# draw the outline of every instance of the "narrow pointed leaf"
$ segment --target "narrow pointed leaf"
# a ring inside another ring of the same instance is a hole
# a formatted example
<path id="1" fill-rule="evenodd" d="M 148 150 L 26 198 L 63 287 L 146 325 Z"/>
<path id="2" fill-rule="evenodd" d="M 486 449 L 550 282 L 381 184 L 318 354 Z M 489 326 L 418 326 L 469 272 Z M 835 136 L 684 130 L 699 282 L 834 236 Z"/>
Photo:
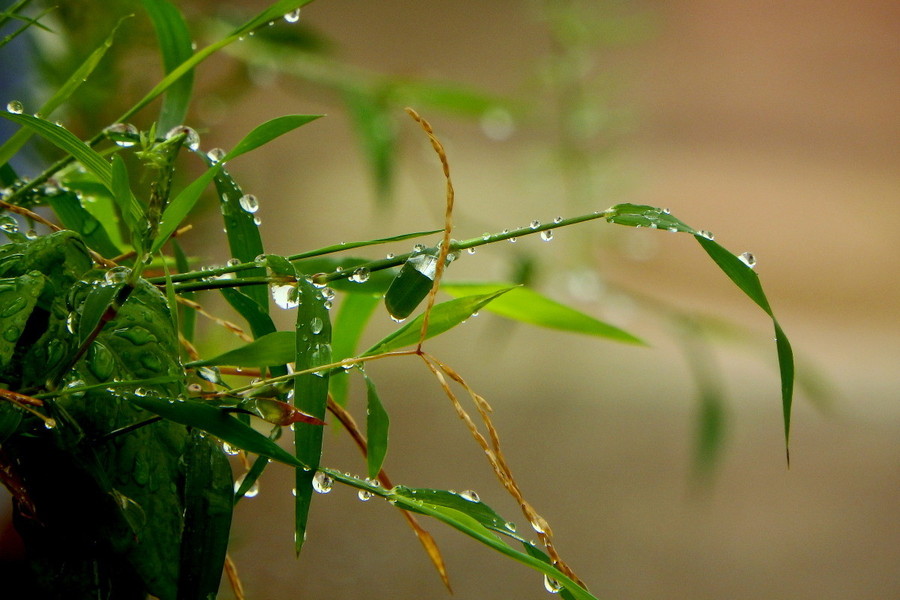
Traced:
<path id="1" fill-rule="evenodd" d="M 281 331 L 267 334 L 245 345 L 212 358 L 187 363 L 186 368 L 215 365 L 224 365 L 244 367 L 280 365 L 288 364 L 294 360 L 296 351 L 295 344 L 296 333 L 292 332 Z"/>
<path id="2" fill-rule="evenodd" d="M 129 182 L 128 173 L 124 161 L 120 155 L 115 155 L 112 161 L 112 193 L 121 214 L 131 234 L 132 242 L 135 247 L 143 247 L 143 239 L 145 235 L 146 217 L 145 211 L 132 192 Z"/>
<path id="3" fill-rule="evenodd" d="M 196 311 L 192 308 L 180 305 L 176 305 L 180 313 L 180 319 L 181 331 L 184 338 L 190 342 L 193 342 L 196 322 Z M 171 247 L 176 261 L 176 265 L 179 273 L 189 272 L 190 268 L 187 256 L 180 245 L 177 240 L 173 240 Z M 186 292 L 181 295 L 188 299 L 193 300 L 196 296 L 196 292 Z"/>
<path id="4" fill-rule="evenodd" d="M 262 474 L 270 462 L 265 456 L 259 456 L 241 480 L 241 482 L 234 494 L 234 503 L 237 504 L 247 493 L 254 485 Z"/>
<path id="5" fill-rule="evenodd" d="M 515 287 L 486 306 L 485 310 L 506 318 L 553 329 L 596 336 L 627 343 L 644 344 L 641 339 L 617 327 L 599 320 L 584 313 L 557 302 L 525 287 Z M 442 282 L 441 289 L 454 296 L 461 296 L 490 293 L 502 289 L 509 289 L 511 285 L 503 283 L 452 283 Z"/>
<path id="6" fill-rule="evenodd" d="M 333 289 L 355 295 L 382 295 L 387 291 L 398 272 L 397 268 L 369 271 L 366 280 L 362 282 L 352 281 L 347 278 L 334 280 L 327 284 Z M 358 267 L 372 263 L 369 259 L 358 257 L 333 257 L 323 256 L 299 261 L 295 263 L 297 269 L 310 275 L 335 272 L 339 269 L 350 274 Z"/>
<path id="7" fill-rule="evenodd" d="M 165 72 L 169 73 L 191 57 L 193 53 L 191 36 L 186 23 L 178 8 L 167 0 L 142 0 L 142 4 L 150 17 L 157 36 Z M 193 85 L 193 71 L 189 70 L 171 84 L 165 94 L 158 123 L 159 130 L 166 131 L 183 123 L 187 112 Z"/>
<path id="8" fill-rule="evenodd" d="M 358 343 L 364 329 L 371 317 L 380 300 L 377 296 L 362 294 L 348 294 L 342 300 L 341 305 L 334 324 L 332 345 L 333 363 L 355 355 Z M 347 400 L 349 378 L 347 373 L 342 369 L 336 369 L 332 374 L 329 383 L 330 392 L 334 401 L 341 406 L 346 406 Z"/>
<path id="9" fill-rule="evenodd" d="M 376 479 L 381 469 L 387 450 L 390 419 L 379 398 L 376 387 L 370 378 L 366 376 L 365 381 L 367 392 L 367 459 L 368 475 L 370 479 Z"/>
<path id="10" fill-rule="evenodd" d="M 48 198 L 50 206 L 65 227 L 79 233 L 87 246 L 96 251 L 106 258 L 112 258 L 121 254 L 121 250 L 112 242 L 110 237 L 102 222 L 84 208 L 74 193 L 68 192 Z"/>
<path id="11" fill-rule="evenodd" d="M 295 368 L 298 372 L 331 363 L 331 327 L 330 316 L 321 292 L 303 277 L 298 277 L 299 305 L 297 311 Z M 309 466 L 311 471 L 296 470 L 295 493 L 295 551 L 299 554 L 303 545 L 312 493 L 312 481 L 320 460 L 324 428 L 312 424 L 300 422 L 293 426 L 295 437 L 295 454 L 299 462 Z M 294 402 L 297 409 L 324 421 L 327 403 L 329 375 L 327 371 L 298 375 L 294 380 Z"/>
<path id="12" fill-rule="evenodd" d="M 436 336 L 460 324 L 493 300 L 514 288 L 506 288 L 487 294 L 469 296 L 434 305 L 430 317 L 427 338 Z M 387 336 L 367 351 L 363 356 L 370 356 L 396 350 L 417 343 L 420 337 L 423 315 L 419 315 L 399 329 Z"/>
<path id="13" fill-rule="evenodd" d="M 229 414 L 224 410 L 206 403 L 191 400 L 171 401 L 165 398 L 132 394 L 123 394 L 129 401 L 143 409 L 175 422 L 208 432 L 234 447 L 296 467 L 306 467 L 303 463 L 268 438 Z"/>
<path id="14" fill-rule="evenodd" d="M 322 117 L 324 115 L 287 115 L 272 119 L 256 127 L 249 133 L 230 151 L 223 157 L 222 162 L 228 161 L 262 146 L 276 138 L 312 121 Z"/>
<path id="15" fill-rule="evenodd" d="M 345 104 L 351 117 L 365 157 L 368 163 L 369 169 L 376 193 L 377 199 L 383 203 L 388 199 L 392 188 L 396 147 L 396 134 L 395 127 L 384 101 L 375 94 L 354 89 L 348 89 L 344 94 Z"/>

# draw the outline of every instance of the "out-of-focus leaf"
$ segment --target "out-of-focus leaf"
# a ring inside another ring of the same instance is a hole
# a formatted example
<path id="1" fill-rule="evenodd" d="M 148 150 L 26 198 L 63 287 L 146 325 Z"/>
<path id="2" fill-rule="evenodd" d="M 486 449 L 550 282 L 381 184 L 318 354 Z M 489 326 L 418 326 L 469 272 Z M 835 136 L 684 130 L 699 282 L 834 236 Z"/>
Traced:
<path id="1" fill-rule="evenodd" d="M 428 294 L 433 285 L 437 266 L 439 250 L 435 247 L 425 251 L 413 254 L 405 263 L 385 294 L 385 306 L 391 316 L 396 320 L 402 320 L 408 317 Z"/>
<path id="2" fill-rule="evenodd" d="M 40 108 L 36 113 L 47 118 L 63 103 L 84 83 L 94 70 L 112 44 L 115 35 L 122 21 L 120 20 L 103 43 L 95 50 L 90 55 L 66 81 Z M 0 164 L 7 163 L 32 135 L 32 130 L 22 128 L 18 131 L 0 147 Z"/>
<path id="3" fill-rule="evenodd" d="M 221 578 L 227 550 L 233 507 L 233 485 L 230 465 L 220 446 L 201 432 L 195 430 L 190 436 L 184 455 L 185 474 L 184 485 L 184 528 L 182 536 L 179 575 L 178 600 L 207 600 L 216 596 Z"/>
<path id="4" fill-rule="evenodd" d="M 137 406 L 171 421 L 203 430 L 230 444 L 231 446 L 296 467 L 306 467 L 303 463 L 288 453 L 274 442 L 230 415 L 224 410 L 206 403 L 189 400 L 179 401 L 171 401 L 165 398 L 132 394 L 123 394 L 124 397 Z"/>
<path id="5" fill-rule="evenodd" d="M 366 375 L 365 380 L 367 392 L 367 459 L 368 475 L 370 479 L 376 479 L 381 469 L 387 451 L 390 419 L 380 400 L 376 387 L 370 378 Z"/>
<path id="6" fill-rule="evenodd" d="M 513 288 L 506 288 L 488 294 L 469 296 L 434 305 L 431 312 L 427 334 L 427 339 L 436 336 L 460 324 L 490 302 Z M 417 343 L 420 337 L 423 315 L 420 315 L 386 337 L 365 352 L 363 356 L 370 356 L 396 350 Z"/>
<path id="7" fill-rule="evenodd" d="M 85 210 L 74 193 L 67 192 L 49 198 L 49 204 L 57 216 L 65 227 L 79 233 L 88 246 L 106 258 L 112 258 L 119 255 L 121 251 L 112 241 L 102 222 L 89 212 Z"/>
<path id="8" fill-rule="evenodd" d="M 787 461 L 790 462 L 789 445 L 791 411 L 794 383 L 794 361 L 792 348 L 788 339 L 774 315 L 760 283 L 758 276 L 752 267 L 713 240 L 704 232 L 695 230 L 669 214 L 667 210 L 644 205 L 620 204 L 607 209 L 604 214 L 608 222 L 637 227 L 647 227 L 691 234 L 719 267 L 732 281 L 742 291 L 771 317 L 774 326 L 781 381 L 781 391 Z"/>
<path id="9" fill-rule="evenodd" d="M 300 304 L 297 310 L 295 370 L 299 372 L 331 363 L 331 325 L 329 312 L 320 291 L 304 278 L 298 277 L 298 287 Z M 312 482 L 320 460 L 323 436 L 323 427 L 301 422 L 293 426 L 295 437 L 295 454 L 298 461 L 310 467 L 310 471 L 296 470 L 295 527 L 295 551 L 299 554 L 304 542 L 306 527 L 312 492 Z M 297 408 L 314 417 L 324 420 L 327 403 L 329 372 L 325 371 L 301 374 L 294 379 L 294 402 Z"/>
<path id="10" fill-rule="evenodd" d="M 245 367 L 264 365 L 283 365 L 293 361 L 296 353 L 295 342 L 296 334 L 292 332 L 281 331 L 267 334 L 245 345 L 212 358 L 193 362 L 186 364 L 188 368 L 213 365 L 225 365 Z"/>
<path id="11" fill-rule="evenodd" d="M 165 71 L 168 74 L 193 55 L 191 36 L 186 23 L 178 8 L 167 0 L 142 0 L 142 4 L 150 17 L 156 33 Z M 193 72 L 191 69 L 172 83 L 164 95 L 158 126 L 159 130 L 166 131 L 183 123 L 186 116 L 191 94 L 193 81 Z"/>
<path id="12" fill-rule="evenodd" d="M 394 161 L 396 150 L 396 131 L 388 110 L 376 95 L 353 89 L 347 89 L 344 94 L 345 104 L 352 119 L 369 167 L 378 200 L 384 203 L 388 198 L 393 184 Z"/>
<path id="13" fill-rule="evenodd" d="M 332 349 L 333 363 L 355 355 L 358 342 L 366 325 L 378 304 L 380 299 L 376 296 L 361 294 L 349 294 L 343 298 L 333 329 Z M 336 369 L 332 374 L 329 384 L 330 392 L 334 401 L 341 406 L 346 406 L 349 380 L 346 372 L 342 369 Z"/>
<path id="14" fill-rule="evenodd" d="M 509 289 L 509 292 L 487 305 L 485 310 L 510 319 L 553 329 L 596 336 L 627 343 L 644 344 L 642 340 L 623 330 L 546 297 L 532 290 L 522 287 L 515 287 L 511 289 L 509 284 L 499 283 L 473 283 L 441 282 L 441 289 L 455 297 L 489 293 L 502 289 Z"/>
<path id="15" fill-rule="evenodd" d="M 185 188 L 169 203 L 163 214 L 157 237 L 151 248 L 152 253 L 156 253 L 176 230 L 183 220 L 190 212 L 206 187 L 223 167 L 224 163 L 256 148 L 283 134 L 320 117 L 322 115 L 290 115 L 271 120 L 256 127 L 217 163 Z"/>

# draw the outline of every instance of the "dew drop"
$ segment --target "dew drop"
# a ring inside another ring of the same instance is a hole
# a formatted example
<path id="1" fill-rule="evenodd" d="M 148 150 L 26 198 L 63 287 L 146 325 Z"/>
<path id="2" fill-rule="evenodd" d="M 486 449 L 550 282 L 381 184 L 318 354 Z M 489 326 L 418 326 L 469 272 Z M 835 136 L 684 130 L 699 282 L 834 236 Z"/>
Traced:
<path id="1" fill-rule="evenodd" d="M 750 268 L 754 268 L 757 263 L 755 256 L 750 252 L 744 252 L 738 257 L 746 266 Z"/>
<path id="2" fill-rule="evenodd" d="M 321 318 L 317 317 L 313 317 L 313 318 L 310 322 L 310 331 L 315 335 L 320 334 L 323 329 L 324 324 Z"/>
<path id="3" fill-rule="evenodd" d="M 352 274 L 349 278 L 350 281 L 356 283 L 364 283 L 369 279 L 370 273 L 369 269 L 364 267 L 360 267 L 355 269 Z"/>
<path id="4" fill-rule="evenodd" d="M 261 218 L 257 215 L 256 214 L 253 218 L 253 222 L 257 227 L 261 225 Z"/>
<path id="5" fill-rule="evenodd" d="M 180 125 L 169 130 L 164 137 L 168 140 L 183 134 L 185 135 L 184 144 L 190 151 L 195 151 L 199 148 L 200 142 L 199 134 L 191 127 Z"/>
<path id="6" fill-rule="evenodd" d="M 112 136 L 137 136 L 139 133 L 137 128 L 133 125 L 129 123 L 116 123 L 103 130 L 108 134 L 112 134 Z M 117 138 L 112 138 L 116 145 L 127 148 L 134 146 L 136 142 L 131 139 L 121 137 Z"/>
<path id="7" fill-rule="evenodd" d="M 77 329 L 77 316 L 75 312 L 71 312 L 67 315 L 66 322 L 66 327 L 67 331 L 71 334 L 75 334 Z"/>
<path id="8" fill-rule="evenodd" d="M 302 9 L 298 8 L 285 14 L 283 18 L 286 22 L 291 24 L 296 23 L 300 20 L 301 10 Z"/>
<path id="9" fill-rule="evenodd" d="M 482 234 L 482 240 L 486 241 L 490 240 L 491 236 L 491 234 L 486 232 Z"/>
<path id="10" fill-rule="evenodd" d="M 252 194 L 245 194 L 239 199 L 239 203 L 242 209 L 248 213 L 252 214 L 258 212 L 259 206 L 258 199 Z"/>
<path id="11" fill-rule="evenodd" d="M 239 454 L 240 450 L 228 443 L 223 441 L 222 444 L 222 448 L 224 453 L 231 456 L 235 456 Z M 244 477 L 242 476 L 238 482 L 243 482 Z"/>
<path id="12" fill-rule="evenodd" d="M 562 222 L 563 221 L 563 217 L 562 216 L 558 216 L 554 219 L 553 223 L 558 224 Z"/>
<path id="13" fill-rule="evenodd" d="M 389 260 L 395 258 L 395 254 L 393 253 L 388 253 L 385 258 Z"/>
<path id="14" fill-rule="evenodd" d="M 415 244 L 413 248 L 413 252 L 420 253 L 425 251 L 426 250 L 426 246 L 422 244 Z"/>
<path id="15" fill-rule="evenodd" d="M 544 586 L 546 590 L 550 593 L 554 594 L 558 594 L 563 588 L 562 584 L 556 580 L 545 574 L 544 577 Z"/>
<path id="16" fill-rule="evenodd" d="M 22 114 L 24 111 L 24 107 L 21 101 L 15 100 L 11 100 L 6 106 L 7 112 L 14 114 Z"/>
<path id="17" fill-rule="evenodd" d="M 17 233 L 19 229 L 18 224 L 15 219 L 7 215 L 3 215 L 5 216 L 0 217 L 0 230 L 6 233 L 13 234 Z"/>
<path id="18" fill-rule="evenodd" d="M 44 427 L 49 430 L 50 430 L 54 429 L 57 425 L 57 423 L 55 419 L 51 418 L 47 418 L 44 422 Z"/>
<path id="19" fill-rule="evenodd" d="M 212 149 L 207 152 L 207 156 L 213 163 L 217 163 L 221 161 L 227 154 L 225 150 L 217 147 Z"/>
<path id="20" fill-rule="evenodd" d="M 552 230 L 545 230 L 540 233 L 541 240 L 546 241 L 551 241 L 553 238 L 553 234 Z"/>
<path id="21" fill-rule="evenodd" d="M 312 487 L 317 493 L 326 494 L 332 490 L 333 486 L 333 479 L 323 471 L 317 471 L 312 480 Z"/>
<path id="22" fill-rule="evenodd" d="M 541 225 L 540 221 L 536 220 L 533 220 L 530 224 L 531 229 L 535 230 L 539 228 Z"/>
<path id="23" fill-rule="evenodd" d="M 111 285 L 115 285 L 123 283 L 127 280 L 130 271 L 127 267 L 123 267 L 115 267 L 109 270 L 104 273 L 105 282 Z"/>
<path id="24" fill-rule="evenodd" d="M 471 490 L 466 490 L 459 493 L 459 496 L 464 499 L 471 502 L 476 502 L 474 503 L 480 502 L 480 497 L 475 491 Z"/>
<path id="25" fill-rule="evenodd" d="M 702 237 L 709 240 L 714 240 L 715 238 L 714 234 L 710 231 L 706 230 L 701 230 L 696 233 Z"/>
<path id="26" fill-rule="evenodd" d="M 373 495 L 370 491 L 364 489 L 360 489 L 357 494 L 359 499 L 359 500 L 364 502 L 370 500 Z"/>
<path id="27" fill-rule="evenodd" d="M 505 528 L 509 531 L 515 533 L 517 529 L 517 527 L 515 523 L 511 522 L 506 522 L 505 524 Z"/>
<path id="28" fill-rule="evenodd" d="M 187 388 L 188 392 L 194 394 L 199 394 L 202 390 L 202 388 L 200 384 L 196 383 L 193 383 L 187 386 Z"/>
<path id="29" fill-rule="evenodd" d="M 467 253 L 471 255 L 475 254 L 476 250 L 474 247 L 471 247 L 467 249 Z"/>
<path id="30" fill-rule="evenodd" d="M 297 285 L 287 284 L 282 285 L 273 285 L 271 289 L 272 298 L 279 307 L 286 310 L 297 308 L 299 305 L 299 291 Z"/>
<path id="31" fill-rule="evenodd" d="M 535 532 L 539 534 L 545 534 L 548 528 L 547 522 L 541 517 L 536 515 L 534 519 L 530 521 L 530 523 Z"/>
<path id="32" fill-rule="evenodd" d="M 517 239 L 516 237 L 510 237 L 509 240 L 510 243 L 516 243 Z"/>
<path id="33" fill-rule="evenodd" d="M 252 498 L 257 496 L 259 492 L 259 488 L 258 481 L 254 481 L 252 485 L 244 492 L 244 498 Z M 241 475 L 234 483 L 234 489 L 235 493 L 239 490 L 244 481 L 246 475 Z"/>

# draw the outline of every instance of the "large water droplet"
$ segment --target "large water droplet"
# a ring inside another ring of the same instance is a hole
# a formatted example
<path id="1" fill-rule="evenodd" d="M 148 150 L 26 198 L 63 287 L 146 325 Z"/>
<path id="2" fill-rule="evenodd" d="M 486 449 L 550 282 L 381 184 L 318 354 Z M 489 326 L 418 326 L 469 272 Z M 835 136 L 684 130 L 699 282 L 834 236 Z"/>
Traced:
<path id="1" fill-rule="evenodd" d="M 544 241 L 548 241 L 552 240 L 553 236 L 553 234 L 552 230 L 545 230 L 540 233 L 540 238 Z"/>
<path id="2" fill-rule="evenodd" d="M 24 111 L 24 106 L 21 101 L 15 100 L 11 100 L 6 106 L 7 112 L 15 114 L 22 114 Z"/>
<path id="3" fill-rule="evenodd" d="M 139 132 L 137 128 L 133 125 L 128 123 L 118 123 L 111 125 L 104 130 L 117 145 L 121 147 L 132 147 L 137 143 L 129 136 L 137 136 Z"/>
<path id="4" fill-rule="evenodd" d="M 71 312 L 67 315 L 66 322 L 66 328 L 70 334 L 75 334 L 77 330 L 77 321 L 78 317 L 75 312 Z"/>
<path id="5" fill-rule="evenodd" d="M 299 306 L 299 291 L 297 286 L 292 284 L 285 284 L 283 285 L 273 285 L 271 289 L 272 298 L 279 307 L 286 310 L 293 309 Z"/>
<path id="6" fill-rule="evenodd" d="M 466 490 L 459 493 L 459 496 L 464 499 L 471 502 L 476 502 L 474 503 L 480 502 L 480 497 L 475 491 L 471 490 Z"/>
<path id="7" fill-rule="evenodd" d="M 322 319 L 318 317 L 314 317 L 310 322 L 310 330 L 314 335 L 320 334 L 323 329 L 324 324 Z"/>
<path id="8" fill-rule="evenodd" d="M 312 487 L 317 493 L 326 494 L 332 490 L 333 486 L 333 479 L 323 471 L 317 471 L 312 480 Z"/>
<path id="9" fill-rule="evenodd" d="M 212 149 L 207 152 L 207 156 L 213 163 L 217 163 L 221 161 L 227 154 L 225 150 L 217 147 Z"/>
<path id="10" fill-rule="evenodd" d="M 57 425 L 57 423 L 55 419 L 51 418 L 48 418 L 44 420 L 44 427 L 49 430 L 50 430 L 54 429 Z"/>
<path id="11" fill-rule="evenodd" d="M 301 14 L 301 10 L 302 9 L 298 8 L 285 14 L 283 18 L 288 23 L 295 23 L 299 21 Z"/>
<path id="12" fill-rule="evenodd" d="M 553 223 L 558 224 L 562 222 L 563 221 L 563 217 L 562 216 L 558 216 L 554 219 Z"/>
<path id="13" fill-rule="evenodd" d="M 7 215 L 2 215 L 4 216 L 0 216 L 0 230 L 6 233 L 13 234 L 17 233 L 19 229 L 17 221 L 13 218 Z"/>
<path id="14" fill-rule="evenodd" d="M 191 127 L 180 125 L 169 130 L 164 137 L 168 140 L 180 135 L 184 133 L 185 137 L 183 144 L 192 151 L 196 151 L 199 148 L 200 142 L 199 134 Z"/>
<path id="15" fill-rule="evenodd" d="M 259 204 L 257 198 L 252 194 L 245 194 L 239 199 L 239 203 L 242 209 L 248 213 L 256 213 L 259 208 Z"/>
<path id="16" fill-rule="evenodd" d="M 369 500 L 373 496 L 372 492 L 369 491 L 364 489 L 360 489 L 357 494 L 359 499 L 360 500 L 364 502 Z"/>
<path id="17" fill-rule="evenodd" d="M 369 269 L 364 267 L 360 267 L 355 269 L 349 278 L 350 281 L 356 283 L 364 283 L 369 279 L 370 273 Z"/>
<path id="18" fill-rule="evenodd" d="M 702 237 L 709 240 L 714 240 L 715 238 L 714 234 L 711 232 L 707 230 L 700 230 L 696 233 Z"/>
<path id="19" fill-rule="evenodd" d="M 744 264 L 750 268 L 754 268 L 757 263 L 755 256 L 750 252 L 744 252 L 738 257 Z"/>
<path id="20" fill-rule="evenodd" d="M 125 283 L 131 270 L 126 267 L 118 266 L 109 270 L 104 273 L 104 279 L 108 284 L 113 285 Z"/>
<path id="21" fill-rule="evenodd" d="M 544 586 L 546 590 L 550 593 L 554 594 L 558 594 L 563 588 L 562 584 L 556 580 L 545 574 L 544 577 Z"/>
<path id="22" fill-rule="evenodd" d="M 244 498 L 252 498 L 257 496 L 259 492 L 259 487 L 258 480 L 253 482 L 251 486 L 244 492 Z M 235 494 L 239 490 L 244 481 L 246 477 L 246 474 L 240 476 L 234 483 L 234 488 Z"/>
<path id="23" fill-rule="evenodd" d="M 540 221 L 536 220 L 533 220 L 530 224 L 531 229 L 535 230 L 539 228 L 541 225 Z"/>

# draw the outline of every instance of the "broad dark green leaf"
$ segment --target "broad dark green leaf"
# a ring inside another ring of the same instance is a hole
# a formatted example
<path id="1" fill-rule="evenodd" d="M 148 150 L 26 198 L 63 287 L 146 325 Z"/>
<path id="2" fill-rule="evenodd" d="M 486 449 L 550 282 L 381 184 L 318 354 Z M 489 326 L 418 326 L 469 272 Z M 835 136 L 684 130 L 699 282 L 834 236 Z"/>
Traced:
<path id="1" fill-rule="evenodd" d="M 332 353 L 334 362 L 355 356 L 358 343 L 364 329 L 380 301 L 380 297 L 364 294 L 348 294 L 342 300 L 333 328 Z M 343 369 L 334 369 L 329 384 L 330 392 L 334 401 L 341 406 L 346 406 L 347 400 L 349 377 Z"/>
<path id="2" fill-rule="evenodd" d="M 108 233 L 101 221 L 83 207 L 74 193 L 67 192 L 49 198 L 49 203 L 54 212 L 65 227 L 79 233 L 88 246 L 106 258 L 112 258 L 121 254 L 121 250 L 112 242 Z"/>
<path id="3" fill-rule="evenodd" d="M 280 365 L 288 364 L 294 360 L 296 352 L 295 333 L 282 331 L 267 334 L 245 345 L 212 358 L 193 362 L 186 364 L 188 368 L 213 365 L 224 365 L 245 367 Z"/>
<path id="4" fill-rule="evenodd" d="M 434 305 L 430 317 L 427 338 L 436 336 L 460 324 L 490 302 L 513 288 L 506 288 L 488 294 L 469 296 Z M 417 343 L 420 337 L 423 315 L 417 317 L 383 339 L 365 352 L 363 356 L 370 356 L 396 350 Z"/>
<path id="5" fill-rule="evenodd" d="M 99 154 L 73 134 L 63 127 L 49 122 L 43 119 L 24 114 L 17 114 L 4 111 L 0 111 L 0 116 L 31 129 L 70 155 L 78 161 L 102 183 L 107 189 L 112 190 L 112 170 L 110 164 Z"/>
<path id="6" fill-rule="evenodd" d="M 298 286 L 300 304 L 297 310 L 295 370 L 299 372 L 331 363 L 331 327 L 330 316 L 320 289 L 315 287 L 303 277 L 299 277 Z M 298 555 L 303 545 L 312 491 L 312 481 L 320 460 L 323 436 L 323 427 L 300 422 L 293 425 L 295 437 L 295 454 L 299 462 L 309 466 L 311 471 L 296 470 L 295 492 L 295 549 Z M 324 421 L 327 402 L 329 373 L 325 370 L 298 375 L 294 380 L 294 402 L 297 409 Z"/>
<path id="7" fill-rule="evenodd" d="M 380 400 L 376 387 L 370 378 L 366 375 L 365 380 L 367 395 L 367 424 L 366 428 L 367 444 L 367 459 L 368 475 L 370 479 L 376 479 L 381 469 L 387 451 L 390 419 Z"/>
<path id="8" fill-rule="evenodd" d="M 514 287 L 510 289 L 510 284 L 498 283 L 473 283 L 441 282 L 441 290 L 457 297 L 489 293 L 502 289 L 509 289 L 508 293 L 490 303 L 484 309 L 500 316 L 522 322 L 558 330 L 597 336 L 622 342 L 637 344 L 645 344 L 641 339 L 623 330 L 546 297 L 525 287 Z"/>
<path id="9" fill-rule="evenodd" d="M 184 454 L 184 526 L 181 545 L 178 593 L 178 600 L 208 600 L 216 597 L 221 579 L 228 545 L 233 506 L 233 487 L 231 467 L 220 445 L 199 431 L 193 431 L 189 439 Z"/>
<path id="10" fill-rule="evenodd" d="M 416 308 L 428 294 L 433 285 L 437 266 L 438 248 L 432 248 L 422 252 L 413 254 L 405 263 L 385 294 L 385 306 L 391 316 L 396 320 L 406 319 Z"/>
<path id="11" fill-rule="evenodd" d="M 274 119 L 258 126 L 245 136 L 226 156 L 180 192 L 169 204 L 163 214 L 157 237 L 151 248 L 152 253 L 156 253 L 175 231 L 190 212 L 207 186 L 223 167 L 224 163 L 260 146 L 283 134 L 320 117 L 322 115 L 292 115 Z"/>
<path id="12" fill-rule="evenodd" d="M 191 36 L 186 23 L 178 8 L 167 0 L 142 0 L 142 4 L 150 17 L 156 33 L 163 61 L 165 72 L 170 73 L 193 55 Z M 191 94 L 193 81 L 193 71 L 189 70 L 171 84 L 165 94 L 158 123 L 159 130 L 166 131 L 183 123 L 186 116 Z"/>
<path id="13" fill-rule="evenodd" d="M 191 400 L 177 401 L 147 395 L 123 394 L 129 401 L 143 409 L 180 424 L 200 429 L 209 433 L 237 448 L 296 467 L 306 467 L 303 463 L 284 450 L 274 442 L 232 416 L 226 411 L 206 403 Z"/>
<path id="14" fill-rule="evenodd" d="M 218 196 L 231 256 L 242 263 L 251 262 L 264 253 L 263 245 L 258 226 L 254 221 L 254 215 L 243 208 L 241 201 L 243 191 L 224 168 L 215 176 L 215 185 Z M 269 307 L 267 286 L 247 286 L 241 292 L 256 301 L 261 312 L 268 313 Z M 238 279 L 265 276 L 265 269 L 260 267 L 240 271 L 234 274 Z"/>
<path id="15" fill-rule="evenodd" d="M 103 43 L 87 57 L 85 61 L 79 66 L 59 89 L 41 106 L 37 113 L 47 118 L 77 90 L 89 77 L 111 46 L 115 35 L 123 20 L 120 20 Z M 32 130 L 20 129 L 0 147 L 0 164 L 6 163 L 25 144 L 32 134 Z"/>

